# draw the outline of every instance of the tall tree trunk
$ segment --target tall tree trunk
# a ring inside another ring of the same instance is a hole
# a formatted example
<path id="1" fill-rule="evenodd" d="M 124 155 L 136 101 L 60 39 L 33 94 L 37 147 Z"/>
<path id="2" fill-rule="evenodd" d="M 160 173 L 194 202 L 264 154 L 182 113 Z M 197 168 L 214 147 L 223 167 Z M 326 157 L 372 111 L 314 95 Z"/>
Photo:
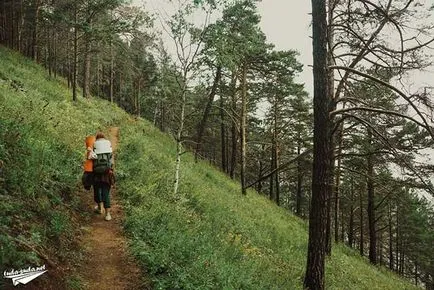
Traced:
<path id="1" fill-rule="evenodd" d="M 301 217 L 303 215 L 302 210 L 302 200 L 303 196 L 302 191 L 303 181 L 302 162 L 301 158 L 297 158 L 297 181 L 296 202 L 296 212 L 297 216 Z M 297 150 L 297 156 L 299 157 L 301 154 L 301 139 L 300 132 L 298 133 Z"/>
<path id="2" fill-rule="evenodd" d="M 233 180 L 235 177 L 235 170 L 237 163 L 237 139 L 236 120 L 235 115 L 232 119 L 231 136 L 232 147 L 231 152 L 231 161 L 230 176 Z M 234 80 L 231 85 L 231 94 L 232 108 L 232 112 L 237 112 L 236 83 L 236 78 L 235 76 Z M 236 76 L 237 72 L 235 69 L 235 74 Z"/>
<path id="3" fill-rule="evenodd" d="M 377 240 L 376 229 L 375 212 L 374 189 L 374 180 L 373 182 L 374 168 L 372 150 L 372 134 L 371 129 L 368 129 L 367 136 L 369 147 L 367 161 L 367 173 L 368 177 L 367 178 L 368 208 L 368 215 L 369 237 L 369 261 L 373 264 L 377 264 Z"/>
<path id="4" fill-rule="evenodd" d="M 360 206 L 359 204 L 360 210 L 360 240 L 359 247 L 360 255 L 363 256 L 364 256 L 364 216 L 363 209 L 364 211 L 363 204 L 363 197 L 362 190 L 360 190 L 359 197 Z"/>
<path id="5" fill-rule="evenodd" d="M 181 141 L 183 131 L 185 115 L 185 110 L 187 90 L 187 72 L 184 72 L 183 79 L 183 83 L 181 101 L 182 101 L 181 106 L 181 111 L 179 121 L 179 126 L 176 137 L 176 156 L 175 171 L 174 194 L 176 196 L 178 192 L 179 184 L 180 168 L 182 149 L 182 139 Z"/>
<path id="6" fill-rule="evenodd" d="M 339 200 L 338 202 L 339 194 L 339 165 L 335 179 L 335 186 L 330 182 L 330 194 L 327 198 L 327 214 L 326 237 L 326 254 L 331 256 L 331 249 L 332 247 L 331 242 L 332 238 L 331 233 L 331 229 L 332 225 L 331 221 L 332 209 L 332 192 L 334 191 L 335 195 L 334 200 L 334 227 L 335 241 L 338 242 L 339 233 L 338 220 L 339 214 L 338 210 Z M 333 55 L 334 39 L 334 25 L 333 17 L 336 0 L 328 0 L 328 13 L 327 17 L 328 21 L 327 32 L 327 43 L 328 47 L 327 56 L 327 65 L 333 65 L 334 63 Z M 328 70 L 328 92 L 327 92 L 331 108 L 328 110 L 332 111 L 336 109 L 334 82 L 334 70 Z M 332 179 L 335 174 L 335 156 L 334 152 L 335 146 L 334 142 L 335 136 L 331 135 L 330 138 L 330 147 L 332 151 L 330 155 L 332 168 L 331 169 Z"/>
<path id="7" fill-rule="evenodd" d="M 15 36 L 15 26 L 17 26 L 16 15 L 15 2 L 14 0 L 10 2 L 11 8 L 11 19 L 10 28 L 11 32 L 10 35 L 11 37 L 9 47 L 13 49 L 15 48 L 18 41 L 15 41 L 16 37 Z M 6 17 L 6 14 L 4 14 L 4 17 Z"/>
<path id="8" fill-rule="evenodd" d="M 274 184 L 275 180 L 274 175 L 276 173 L 274 173 L 270 175 L 269 188 L 269 199 L 273 201 L 275 189 L 274 188 Z M 275 163 L 275 157 L 274 140 L 272 141 L 271 156 L 271 165 L 272 171 Z"/>
<path id="9" fill-rule="evenodd" d="M 97 96 L 98 96 L 102 97 L 101 90 L 101 57 L 99 52 L 95 55 L 97 63 L 96 64 L 96 87 L 97 85 L 96 92 Z M 99 46 L 100 46 L 100 43 L 96 44 Z"/>
<path id="10" fill-rule="evenodd" d="M 377 245 L 377 260 L 380 266 L 381 265 L 383 264 L 383 239 L 382 241 L 383 236 L 383 232 L 381 231 L 378 232 Z"/>
<path id="11" fill-rule="evenodd" d="M 220 120 L 221 150 L 221 168 L 223 172 L 227 172 L 227 159 L 226 155 L 227 151 L 226 146 L 226 130 L 224 114 L 224 103 L 223 94 L 220 94 L 219 106 Z"/>
<path id="12" fill-rule="evenodd" d="M 330 190 L 330 194 L 328 198 L 326 198 L 326 222 L 325 243 L 325 251 L 326 255 L 330 256 L 331 254 L 331 247 L 332 249 L 331 240 L 332 242 L 331 225 L 332 205 L 332 201 L 331 196 L 332 198 L 333 187 L 331 187 Z M 334 161 L 331 160 L 331 166 L 330 171 L 333 172 L 334 170 Z M 330 185 L 325 185 L 328 186 Z"/>
<path id="13" fill-rule="evenodd" d="M 275 201 L 278 206 L 280 205 L 280 182 L 279 173 L 280 172 L 276 171 L 275 176 Z M 277 141 L 276 140 L 275 155 L 275 164 L 276 168 L 278 168 L 280 164 L 279 163 L 279 145 Z"/>
<path id="14" fill-rule="evenodd" d="M 327 27 L 326 0 L 312 0 L 312 8 L 313 50 L 314 99 L 314 137 L 313 160 L 312 189 L 312 193 L 309 222 L 309 235 L 307 261 L 306 274 L 304 280 L 304 287 L 308 289 L 322 290 L 325 286 L 324 277 L 325 255 L 326 240 L 325 237 L 325 222 L 327 214 L 326 201 L 330 196 L 331 168 L 330 155 L 331 151 L 330 142 L 330 118 L 329 114 L 330 102 L 328 95 L 327 43 Z"/>
<path id="15" fill-rule="evenodd" d="M 278 158 L 278 102 L 276 98 L 274 98 L 273 110 L 274 118 L 273 123 L 272 148 L 272 155 L 271 170 L 275 172 L 270 176 L 271 180 L 270 184 L 274 184 L 274 186 L 270 188 L 270 199 L 274 201 L 279 205 L 280 193 L 279 175 L 277 170 L 279 165 Z"/>
<path id="16" fill-rule="evenodd" d="M 350 210 L 349 214 L 350 214 L 348 229 L 348 244 L 351 248 L 353 247 L 354 239 L 354 204 L 353 206 L 354 200 L 354 191 L 353 178 L 351 178 L 350 181 Z"/>
<path id="17" fill-rule="evenodd" d="M 34 18 L 33 22 L 32 39 L 32 57 L 35 62 L 39 61 L 38 60 L 38 36 L 39 30 L 38 32 L 39 24 L 38 26 L 41 0 L 34 0 Z"/>
<path id="18" fill-rule="evenodd" d="M 241 81 L 242 91 L 241 115 L 240 113 L 241 121 L 241 126 L 240 130 L 241 134 L 241 173 L 240 171 L 241 177 L 241 190 L 243 195 L 247 194 L 246 193 L 246 152 L 247 148 L 246 141 L 246 137 L 247 117 L 248 119 L 247 112 L 247 63 L 245 62 L 242 68 L 242 77 Z"/>
<path id="19" fill-rule="evenodd" d="M 2 10 L 0 15 L 1 15 L 0 21 L 1 19 L 0 26 L 0 42 L 5 45 L 9 45 L 7 44 L 8 34 L 8 28 L 7 23 L 9 23 L 7 20 L 6 2 L 4 1 L 3 1 L 1 6 Z"/>
<path id="20" fill-rule="evenodd" d="M 84 36 L 85 47 L 84 48 L 83 79 L 83 98 L 89 98 L 89 89 L 90 77 L 91 57 L 91 51 L 90 53 L 91 45 L 91 37 L 89 33 L 90 32 L 86 32 Z"/>
<path id="21" fill-rule="evenodd" d="M 403 276 L 404 274 L 405 268 L 404 270 L 405 264 L 405 249 L 403 240 L 401 237 L 400 242 L 400 247 L 399 264 L 399 274 Z"/>
<path id="22" fill-rule="evenodd" d="M 57 78 L 58 66 L 57 68 L 58 47 L 58 35 L 57 31 L 53 28 L 54 32 L 53 37 L 53 62 L 54 78 Z M 53 3 L 54 5 L 54 0 Z"/>
<path id="23" fill-rule="evenodd" d="M 257 184 L 257 191 L 260 193 L 262 193 L 263 184 L 262 183 L 262 179 L 264 175 L 264 164 L 263 162 L 264 158 L 265 144 L 262 144 L 261 147 L 261 152 L 259 160 L 259 167 L 258 180 L 260 180 Z"/>
<path id="24" fill-rule="evenodd" d="M 20 0 L 20 20 L 17 26 L 17 33 L 18 51 L 22 53 L 23 52 L 22 37 L 22 33 L 24 25 L 24 9 L 23 0 Z"/>
<path id="25" fill-rule="evenodd" d="M 203 136 L 206 125 L 214 100 L 220 81 L 221 77 L 222 67 L 223 66 L 219 65 L 216 70 L 216 72 L 212 87 L 210 92 L 208 96 L 208 101 L 205 108 L 204 113 L 200 122 L 199 123 L 197 130 L 197 137 L 195 155 L 195 161 L 197 161 L 201 149 Z"/>
<path id="26" fill-rule="evenodd" d="M 72 85 L 73 97 L 73 101 L 77 101 L 77 72 L 78 52 L 78 10 L 77 3 L 75 3 L 74 12 L 74 40 L 73 48 L 74 46 L 73 59 L 73 70 Z"/>
<path id="27" fill-rule="evenodd" d="M 113 103 L 114 101 L 114 57 L 113 46 L 113 42 L 114 41 L 110 40 L 110 90 L 109 94 L 110 98 L 110 102 Z"/>
<path id="28" fill-rule="evenodd" d="M 342 133 L 343 131 L 343 126 L 344 122 L 340 123 L 340 128 L 337 134 L 338 145 L 337 168 L 336 167 L 335 181 L 334 194 L 335 192 L 334 201 L 334 239 L 336 243 L 339 241 L 339 218 L 340 190 L 341 168 L 341 162 L 342 158 L 341 158 L 343 143 L 342 145 L 343 139 Z"/>
<path id="29" fill-rule="evenodd" d="M 47 61 L 48 66 L 49 76 L 51 77 L 53 72 L 52 69 L 53 50 L 54 33 L 54 29 L 52 27 L 48 27 L 46 33 L 47 36 L 48 34 L 47 40 L 48 44 L 48 63 Z"/>
<path id="30" fill-rule="evenodd" d="M 390 204 L 389 203 L 388 214 L 388 223 L 389 241 L 389 269 L 394 270 L 394 262 L 393 243 L 393 237 L 392 218 L 392 208 Z"/>
<path id="31" fill-rule="evenodd" d="M 345 223 L 344 212 L 342 208 L 340 211 L 341 217 L 341 221 L 340 223 L 341 227 L 341 231 L 340 239 L 343 243 L 345 240 L 345 233 L 346 235 L 345 228 Z"/>
<path id="32" fill-rule="evenodd" d="M 141 87 L 142 87 L 141 78 L 139 78 L 138 92 L 137 95 L 137 115 L 140 119 L 141 115 Z"/>

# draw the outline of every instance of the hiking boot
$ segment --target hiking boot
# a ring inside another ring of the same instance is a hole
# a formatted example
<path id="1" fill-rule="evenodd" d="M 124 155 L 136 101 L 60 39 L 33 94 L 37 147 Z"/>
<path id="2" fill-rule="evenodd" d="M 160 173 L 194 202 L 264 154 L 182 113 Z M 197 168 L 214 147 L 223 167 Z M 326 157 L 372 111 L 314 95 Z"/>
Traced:
<path id="1" fill-rule="evenodd" d="M 102 214 L 102 208 L 101 210 L 100 205 L 99 207 L 98 205 L 94 207 L 94 213 L 101 214 Z"/>
<path id="2" fill-rule="evenodd" d="M 105 217 L 106 222 L 107 221 L 110 221 L 112 218 L 110 213 L 108 212 Z"/>

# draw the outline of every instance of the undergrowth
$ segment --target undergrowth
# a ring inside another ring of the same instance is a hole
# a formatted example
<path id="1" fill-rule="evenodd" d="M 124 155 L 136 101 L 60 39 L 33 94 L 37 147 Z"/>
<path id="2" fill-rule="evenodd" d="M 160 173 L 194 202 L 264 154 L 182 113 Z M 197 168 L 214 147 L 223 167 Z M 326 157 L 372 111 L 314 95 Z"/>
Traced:
<path id="1" fill-rule="evenodd" d="M 116 171 L 119 189 L 126 214 L 125 227 L 131 251 L 151 277 L 155 289 L 301 289 L 306 259 L 307 239 L 307 224 L 252 190 L 245 196 L 241 195 L 239 185 L 211 166 L 201 162 L 195 163 L 190 153 L 182 156 L 181 184 L 178 196 L 172 194 L 175 146 L 172 140 L 145 121 L 134 121 L 118 108 L 105 101 L 80 99 L 74 103 L 68 90 L 62 82 L 51 80 L 46 72 L 31 61 L 0 47 L 0 159 L 3 163 L 0 174 L 0 270 L 25 267 L 44 263 L 42 256 L 46 256 L 58 265 L 75 254 L 73 245 L 80 225 L 74 224 L 74 216 L 79 210 L 80 201 L 76 193 L 81 171 L 85 136 L 115 124 L 120 126 L 120 146 L 117 156 Z M 334 245 L 332 256 L 327 260 L 326 275 L 327 289 L 414 289 L 412 285 L 384 268 L 372 266 L 354 251 L 342 245 Z M 80 289 L 82 283 L 80 277 L 72 275 L 65 279 L 65 287 Z M 0 279 L 0 288 L 9 280 Z"/>
<path id="2" fill-rule="evenodd" d="M 278 207 L 265 197 L 250 190 L 246 197 L 241 194 L 239 184 L 205 162 L 195 163 L 191 154 L 183 154 L 180 193 L 173 197 L 174 154 L 175 150 L 173 141 L 146 122 L 137 121 L 134 125 L 126 125 L 121 128 L 121 145 L 118 154 L 119 191 L 122 195 L 127 215 L 125 228 L 131 241 L 131 251 L 148 271 L 152 277 L 155 289 L 302 289 L 307 249 L 307 223 L 282 208 Z M 339 245 L 333 248 L 333 256 L 327 260 L 326 277 L 327 289 L 414 289 L 412 285 L 387 270 L 370 265 L 354 251 Z"/>
<path id="3" fill-rule="evenodd" d="M 50 262 L 61 268 L 62 263 L 75 254 L 77 239 L 74 238 L 80 226 L 74 223 L 74 217 L 79 211 L 80 200 L 77 194 L 77 185 L 80 180 L 84 149 L 84 137 L 118 122 L 128 116 L 115 106 L 103 101 L 79 99 L 76 103 L 72 102 L 70 90 L 60 81 L 51 80 L 44 69 L 16 53 L 0 47 L 0 162 L 1 166 L 0 171 L 0 269 L 2 274 L 4 270 L 25 268 L 44 264 Z M 0 288 L 10 283 L 10 279 L 0 279 Z M 50 273 L 57 270 L 47 265 Z"/>

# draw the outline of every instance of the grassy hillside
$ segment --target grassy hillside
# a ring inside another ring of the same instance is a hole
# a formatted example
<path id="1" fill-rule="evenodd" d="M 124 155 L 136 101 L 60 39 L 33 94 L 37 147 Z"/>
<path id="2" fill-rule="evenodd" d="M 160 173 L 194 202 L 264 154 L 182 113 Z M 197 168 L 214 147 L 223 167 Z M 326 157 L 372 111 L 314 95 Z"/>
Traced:
<path id="1" fill-rule="evenodd" d="M 245 196 L 241 195 L 239 185 L 214 168 L 205 163 L 196 164 L 188 153 L 182 162 L 182 186 L 178 197 L 172 196 L 172 186 L 175 148 L 172 141 L 146 122 L 138 122 L 133 126 L 122 127 L 121 150 L 118 156 L 118 169 L 120 176 L 120 191 L 123 195 L 128 216 L 126 227 L 132 242 L 132 251 L 153 277 L 157 289 L 301 289 L 307 250 L 307 224 L 287 211 L 276 206 L 266 198 L 252 191 Z M 365 258 L 361 258 L 357 252 L 339 244 L 333 248 L 333 256 L 327 261 L 326 276 L 327 289 L 411 289 L 415 287 L 385 269 L 371 266 Z"/>
<path id="2" fill-rule="evenodd" d="M 30 249 L 29 245 L 59 265 L 76 253 L 73 244 L 80 225 L 74 223 L 73 215 L 81 209 L 76 192 L 81 172 L 80 166 L 83 154 L 83 137 L 114 124 L 119 125 L 121 142 L 117 158 L 118 192 L 122 194 L 127 216 L 125 228 L 130 240 L 130 249 L 153 279 L 155 289 L 302 289 L 307 243 L 306 223 L 252 191 L 245 197 L 240 194 L 238 184 L 205 163 L 195 164 L 190 154 L 183 155 L 180 195 L 173 197 L 172 192 L 175 147 L 172 140 L 145 121 L 134 121 L 118 108 L 103 101 L 85 99 L 72 104 L 70 93 L 62 82 L 50 81 L 44 69 L 0 47 L 0 159 L 6 163 L 0 177 L 0 270 L 43 263 Z M 414 289 L 412 285 L 384 269 L 371 266 L 354 251 L 342 246 L 335 246 L 326 271 L 328 289 Z M 70 288 L 79 286 L 72 276 L 67 278 Z M 0 289 L 4 281 L 0 279 Z"/>
<path id="3" fill-rule="evenodd" d="M 80 200 L 77 193 L 77 185 L 81 177 L 81 164 L 84 152 L 84 136 L 95 133 L 98 128 L 105 128 L 129 116 L 108 102 L 79 100 L 76 104 L 72 104 L 70 92 L 65 85 L 57 81 L 51 81 L 44 69 L 17 54 L 0 47 L 0 159 L 4 164 L 0 171 L 0 271 L 13 268 L 18 269 L 32 265 L 46 264 L 49 272 L 36 280 L 31 285 L 39 285 L 42 290 L 49 277 L 66 270 L 61 276 L 70 274 L 66 262 L 73 256 L 80 257 L 75 237 L 79 234 L 80 225 L 76 223 L 75 215 L 83 213 L 80 207 Z M 12 281 L 1 278 L 0 290 L 5 283 L 9 286 Z M 41 256 L 47 257 L 50 261 L 40 260 Z M 68 283 L 76 285 L 71 277 Z"/>

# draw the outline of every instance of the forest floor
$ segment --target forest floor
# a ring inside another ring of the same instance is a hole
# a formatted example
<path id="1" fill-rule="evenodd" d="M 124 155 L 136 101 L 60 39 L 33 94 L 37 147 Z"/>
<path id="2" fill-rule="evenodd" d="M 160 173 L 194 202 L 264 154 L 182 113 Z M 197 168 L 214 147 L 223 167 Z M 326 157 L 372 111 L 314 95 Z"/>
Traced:
<path id="1" fill-rule="evenodd" d="M 122 221 L 124 217 L 124 212 L 117 195 L 116 188 L 112 188 L 111 193 L 111 199 L 112 207 L 111 209 L 112 221 L 104 221 L 104 214 L 93 214 L 89 223 L 84 228 L 84 233 L 81 239 L 82 247 L 85 253 L 83 263 L 78 269 L 78 274 L 81 278 L 84 289 L 150 289 L 149 283 L 144 283 L 144 279 L 141 276 L 142 272 L 134 260 L 128 253 L 126 239 L 122 231 Z M 115 151 L 118 143 L 119 127 L 111 127 L 109 133 L 113 149 Z M 89 210 L 92 211 L 94 206 L 93 195 L 89 193 L 85 195 L 85 203 L 89 205 Z"/>

